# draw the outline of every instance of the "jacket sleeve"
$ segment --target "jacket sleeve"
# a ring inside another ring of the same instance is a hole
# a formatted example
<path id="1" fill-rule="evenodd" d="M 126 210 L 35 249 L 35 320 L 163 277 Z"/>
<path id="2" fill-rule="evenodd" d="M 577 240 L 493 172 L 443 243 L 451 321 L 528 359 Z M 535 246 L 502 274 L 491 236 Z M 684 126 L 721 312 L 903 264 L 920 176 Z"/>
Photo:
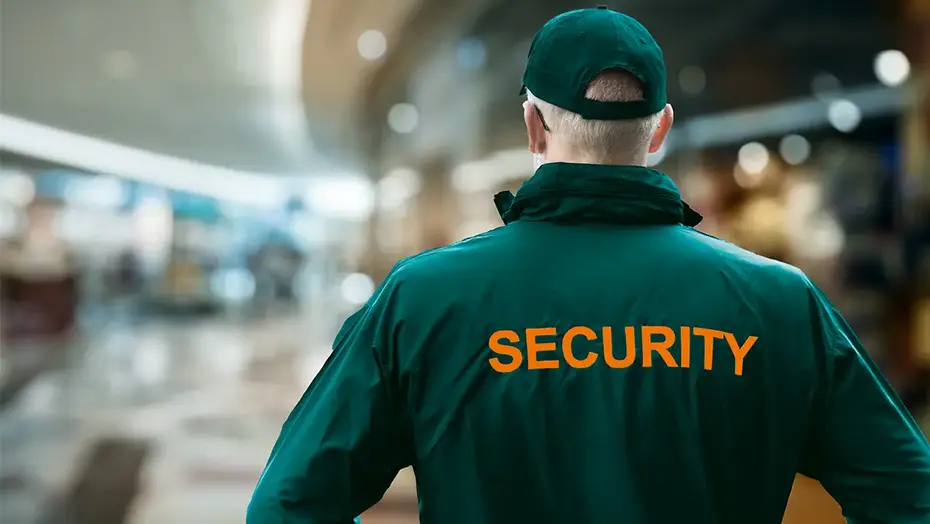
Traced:
<path id="1" fill-rule="evenodd" d="M 849 522 L 856 524 L 930 524 L 930 444 L 846 322 L 820 290 L 812 286 L 811 300 L 816 349 L 823 371 L 809 444 L 799 472 L 819 480 L 840 505 Z"/>
<path id="2" fill-rule="evenodd" d="M 332 353 L 285 422 L 249 504 L 246 524 L 347 524 L 380 500 L 400 469 L 411 464 L 411 455 L 403 405 L 382 357 L 390 351 L 391 329 L 386 314 L 390 292 L 384 284 L 362 309 L 347 320 L 336 339 Z"/>

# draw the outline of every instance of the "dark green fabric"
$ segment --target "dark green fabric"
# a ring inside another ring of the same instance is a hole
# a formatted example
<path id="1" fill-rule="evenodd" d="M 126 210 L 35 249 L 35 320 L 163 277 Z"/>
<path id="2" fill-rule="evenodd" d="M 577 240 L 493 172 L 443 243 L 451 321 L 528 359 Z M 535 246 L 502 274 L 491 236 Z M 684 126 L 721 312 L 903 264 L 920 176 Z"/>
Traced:
<path id="1" fill-rule="evenodd" d="M 411 464 L 416 471 L 422 524 L 780 524 L 796 471 L 821 480 L 854 523 L 930 523 L 930 446 L 835 308 L 799 269 L 755 255 L 688 227 L 700 218 L 682 203 L 672 180 L 657 171 L 635 167 L 546 164 L 510 199 L 505 193 L 497 198 L 506 226 L 399 262 L 365 306 L 348 320 L 336 340 L 333 353 L 286 422 L 249 507 L 247 524 L 346 524 L 379 500 L 400 468 Z M 626 359 L 626 334 L 633 333 L 633 358 Z M 654 349 L 670 336 L 675 340 L 664 352 Z M 576 335 L 566 353 L 565 335 Z M 500 351 L 519 351 L 515 360 Z"/>
<path id="2" fill-rule="evenodd" d="M 661 111 L 666 106 L 666 69 L 662 51 L 652 36 L 638 21 L 627 15 L 604 8 L 588 8 L 564 13 L 550 20 L 537 32 L 531 45 L 523 80 L 524 89 L 528 89 L 540 99 L 591 120 L 619 120 L 645 117 Z M 644 96 L 642 101 L 618 102 L 595 101 L 586 97 L 587 87 L 598 74 L 611 69 L 621 69 L 632 73 L 643 83 Z"/>

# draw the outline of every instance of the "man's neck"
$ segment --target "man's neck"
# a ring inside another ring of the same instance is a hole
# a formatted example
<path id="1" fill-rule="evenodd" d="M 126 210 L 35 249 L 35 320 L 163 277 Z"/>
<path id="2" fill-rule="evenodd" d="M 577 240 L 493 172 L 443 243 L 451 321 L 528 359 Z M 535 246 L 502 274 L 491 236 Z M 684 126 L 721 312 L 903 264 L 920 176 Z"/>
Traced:
<path id="1" fill-rule="evenodd" d="M 619 165 L 625 165 L 646 166 L 646 154 L 638 158 L 627 155 L 618 155 L 610 157 L 592 154 L 590 152 L 573 150 L 564 150 L 560 148 L 552 148 L 545 156 L 545 163 L 561 162 L 565 163 L 586 164 Z"/>

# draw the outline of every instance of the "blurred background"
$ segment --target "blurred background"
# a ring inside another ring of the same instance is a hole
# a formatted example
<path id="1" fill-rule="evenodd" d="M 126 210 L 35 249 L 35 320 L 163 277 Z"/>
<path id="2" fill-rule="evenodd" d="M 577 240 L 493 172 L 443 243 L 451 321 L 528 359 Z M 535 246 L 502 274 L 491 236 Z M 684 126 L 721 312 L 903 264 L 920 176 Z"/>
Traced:
<path id="1" fill-rule="evenodd" d="M 218 524 L 243 522 L 245 506 L 283 420 L 324 360 L 341 321 L 362 304 L 397 259 L 498 226 L 492 193 L 515 188 L 531 174 L 518 90 L 529 41 L 546 18 L 587 4 L 564 0 L 0 0 L 0 521 L 11 524 L 118 524 Z M 837 303 L 915 415 L 930 427 L 930 0 L 627 0 L 602 2 L 640 18 L 664 47 L 677 123 L 666 146 L 650 162 L 675 178 L 689 202 L 706 216 L 702 230 L 803 268 Z M 800 480 L 785 522 L 820 524 L 843 521 L 815 483 Z M 413 477 L 404 471 L 382 503 L 367 516 L 368 522 L 416 523 Z"/>

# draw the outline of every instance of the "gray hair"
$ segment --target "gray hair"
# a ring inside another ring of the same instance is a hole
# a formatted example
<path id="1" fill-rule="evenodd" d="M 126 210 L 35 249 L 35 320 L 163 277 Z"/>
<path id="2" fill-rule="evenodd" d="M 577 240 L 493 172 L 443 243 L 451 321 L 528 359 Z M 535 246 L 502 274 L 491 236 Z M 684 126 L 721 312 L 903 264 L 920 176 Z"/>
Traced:
<path id="1" fill-rule="evenodd" d="M 646 153 L 650 142 L 660 123 L 661 112 L 639 119 L 609 121 L 601 120 L 586 120 L 579 115 L 539 99 L 527 90 L 528 100 L 540 109 L 552 133 L 567 143 L 571 147 L 598 161 L 606 162 L 614 160 L 630 161 Z M 632 74 L 623 70 L 610 70 L 599 74 L 589 85 L 586 92 L 586 97 L 594 100 L 610 102 L 635 101 L 644 99 L 642 82 Z"/>

